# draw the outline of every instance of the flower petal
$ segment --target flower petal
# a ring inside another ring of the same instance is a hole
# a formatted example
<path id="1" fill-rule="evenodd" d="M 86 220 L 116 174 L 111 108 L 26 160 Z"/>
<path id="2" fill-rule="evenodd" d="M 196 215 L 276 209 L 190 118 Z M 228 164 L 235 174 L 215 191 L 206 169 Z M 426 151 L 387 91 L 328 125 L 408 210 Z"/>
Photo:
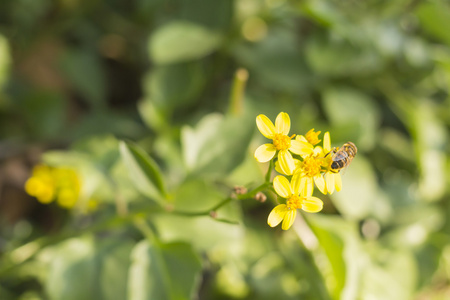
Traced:
<path id="1" fill-rule="evenodd" d="M 279 175 L 274 178 L 273 183 L 274 188 L 277 194 L 283 198 L 288 198 L 292 193 L 290 184 L 287 178 Z"/>
<path id="2" fill-rule="evenodd" d="M 297 140 L 304 142 L 309 143 L 307 139 L 302 135 L 298 135 L 294 138 Z"/>
<path id="3" fill-rule="evenodd" d="M 303 197 L 307 197 L 311 196 L 314 191 L 314 179 L 313 181 L 312 177 L 306 177 L 306 175 L 303 183 L 302 181 L 302 188 L 304 188 L 300 190 L 301 194 L 299 194 Z M 302 179 L 303 181 L 303 178 Z"/>
<path id="4" fill-rule="evenodd" d="M 274 227 L 278 225 L 283 219 L 284 218 L 286 213 L 288 210 L 286 205 L 285 204 L 281 204 L 277 206 L 270 212 L 270 213 L 267 221 L 269 226 Z"/>
<path id="5" fill-rule="evenodd" d="M 278 158 L 279 166 L 282 171 L 281 173 L 289 175 L 292 175 L 295 169 L 296 165 L 294 159 L 292 155 L 289 151 L 285 150 L 281 150 L 278 154 Z"/>
<path id="6" fill-rule="evenodd" d="M 331 133 L 327 132 L 324 134 L 323 147 L 325 154 L 329 153 L 331 150 L 330 134 Z"/>
<path id="7" fill-rule="evenodd" d="M 314 183 L 312 178 L 304 176 L 304 177 L 301 178 L 300 187 L 300 195 L 303 197 L 307 197 L 312 195 L 314 188 Z"/>
<path id="8" fill-rule="evenodd" d="M 314 181 L 318 189 L 324 194 L 326 194 L 327 193 L 326 188 L 325 180 L 321 174 L 318 175 L 314 177 Z"/>
<path id="9" fill-rule="evenodd" d="M 335 188 L 335 178 L 334 173 L 330 172 L 327 172 L 325 175 L 326 187 L 329 194 L 332 194 L 334 192 Z"/>
<path id="10" fill-rule="evenodd" d="M 283 112 L 280 112 L 277 117 L 275 123 L 275 129 L 276 133 L 287 135 L 289 135 L 288 134 L 290 130 L 290 118 L 288 114 Z"/>
<path id="11" fill-rule="evenodd" d="M 299 155 L 308 155 L 312 153 L 314 148 L 309 142 L 306 142 L 299 139 L 293 139 L 295 140 L 291 140 L 291 145 L 289 149 L 292 152 Z"/>
<path id="12" fill-rule="evenodd" d="M 323 201 L 316 197 L 308 197 L 302 201 L 302 209 L 307 212 L 313 213 L 321 211 L 323 207 Z"/>
<path id="13" fill-rule="evenodd" d="M 336 173 L 335 175 L 334 173 L 335 185 L 336 191 L 339 192 L 341 190 L 342 186 L 342 181 L 340 173 Z"/>
<path id="14" fill-rule="evenodd" d="M 322 147 L 318 146 L 317 145 L 314 149 L 313 154 L 315 156 L 323 156 L 326 154 L 323 154 L 324 152 Z"/>
<path id="15" fill-rule="evenodd" d="M 273 144 L 263 144 L 257 148 L 254 154 L 255 159 L 259 162 L 266 162 L 272 159 L 274 156 L 276 152 L 276 150 Z"/>
<path id="16" fill-rule="evenodd" d="M 288 230 L 292 225 L 296 217 L 297 211 L 296 209 L 291 209 L 286 211 L 282 224 L 282 229 L 284 230 Z"/>
<path id="17" fill-rule="evenodd" d="M 256 121 L 257 126 L 260 132 L 267 138 L 272 139 L 275 133 L 275 127 L 270 119 L 266 116 L 262 114 L 261 114 L 257 116 Z"/>
<path id="18" fill-rule="evenodd" d="M 302 186 L 302 176 L 301 172 L 295 172 L 291 180 L 291 188 L 294 195 L 300 195 L 301 190 Z"/>
<path id="19" fill-rule="evenodd" d="M 283 174 L 284 175 L 292 175 L 292 173 L 290 174 L 284 173 L 284 170 L 281 169 L 279 161 L 277 160 L 275 163 L 275 170 L 279 173 Z M 294 158 L 295 167 L 294 170 L 297 170 L 301 165 L 301 161 L 297 159 Z"/>

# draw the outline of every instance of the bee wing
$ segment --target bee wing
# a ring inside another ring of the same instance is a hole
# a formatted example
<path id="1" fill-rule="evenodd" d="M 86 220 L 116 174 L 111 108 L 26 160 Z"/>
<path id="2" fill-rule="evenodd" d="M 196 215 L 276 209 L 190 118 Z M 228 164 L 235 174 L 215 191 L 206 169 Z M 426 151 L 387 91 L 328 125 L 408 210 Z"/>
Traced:
<path id="1" fill-rule="evenodd" d="M 348 168 L 349 164 L 346 164 L 346 166 L 340 170 L 340 174 L 343 175 L 345 174 Z"/>
<path id="2" fill-rule="evenodd" d="M 343 160 L 347 161 L 349 157 L 348 153 L 345 151 L 341 150 L 339 151 L 338 151 L 333 155 L 332 160 L 334 161 L 338 161 Z"/>

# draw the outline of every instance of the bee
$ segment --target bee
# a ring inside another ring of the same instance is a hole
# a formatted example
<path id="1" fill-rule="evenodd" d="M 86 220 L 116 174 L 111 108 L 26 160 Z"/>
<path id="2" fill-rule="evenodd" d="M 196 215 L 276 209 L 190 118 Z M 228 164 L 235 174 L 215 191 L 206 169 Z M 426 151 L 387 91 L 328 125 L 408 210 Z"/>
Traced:
<path id="1" fill-rule="evenodd" d="M 333 148 L 326 156 L 331 153 L 332 153 L 332 159 L 331 157 L 332 162 L 331 166 L 330 171 L 334 173 L 339 173 L 341 170 L 349 165 L 355 156 L 357 152 L 357 148 L 354 143 L 350 142 L 346 142 L 342 147 L 338 148 Z"/>

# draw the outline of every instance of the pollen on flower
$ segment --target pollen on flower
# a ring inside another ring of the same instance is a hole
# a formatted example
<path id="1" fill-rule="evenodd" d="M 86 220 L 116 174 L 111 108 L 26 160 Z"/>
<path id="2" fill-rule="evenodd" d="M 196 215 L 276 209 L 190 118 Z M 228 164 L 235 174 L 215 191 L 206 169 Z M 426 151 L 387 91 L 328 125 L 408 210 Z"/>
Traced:
<path id="1" fill-rule="evenodd" d="M 306 133 L 305 137 L 310 144 L 315 145 L 319 143 L 322 140 L 318 139 L 318 137 L 321 132 L 322 131 L 315 132 L 313 128 Z"/>
<path id="2" fill-rule="evenodd" d="M 273 139 L 273 144 L 277 150 L 285 150 L 290 148 L 291 144 L 291 138 L 293 138 L 283 134 L 275 134 L 274 138 Z"/>
<path id="3" fill-rule="evenodd" d="M 292 195 L 287 201 L 287 204 L 286 204 L 289 209 L 298 209 L 302 207 L 302 198 L 300 196 L 296 195 Z"/>
<path id="4" fill-rule="evenodd" d="M 305 158 L 302 164 L 302 172 L 305 176 L 310 177 L 314 177 L 320 174 L 321 170 L 321 166 L 323 165 L 323 159 L 317 157 L 312 155 Z"/>

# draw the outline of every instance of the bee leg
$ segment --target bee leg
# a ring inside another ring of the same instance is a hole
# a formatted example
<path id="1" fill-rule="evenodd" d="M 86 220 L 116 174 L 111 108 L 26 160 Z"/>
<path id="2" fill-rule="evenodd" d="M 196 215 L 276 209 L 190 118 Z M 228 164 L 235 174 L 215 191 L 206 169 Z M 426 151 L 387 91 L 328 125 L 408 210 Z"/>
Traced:
<path id="1" fill-rule="evenodd" d="M 331 153 L 333 152 L 333 154 L 337 152 L 337 151 L 340 149 L 335 147 L 333 148 L 332 148 L 330 152 L 329 152 L 323 157 L 326 157 Z"/>

